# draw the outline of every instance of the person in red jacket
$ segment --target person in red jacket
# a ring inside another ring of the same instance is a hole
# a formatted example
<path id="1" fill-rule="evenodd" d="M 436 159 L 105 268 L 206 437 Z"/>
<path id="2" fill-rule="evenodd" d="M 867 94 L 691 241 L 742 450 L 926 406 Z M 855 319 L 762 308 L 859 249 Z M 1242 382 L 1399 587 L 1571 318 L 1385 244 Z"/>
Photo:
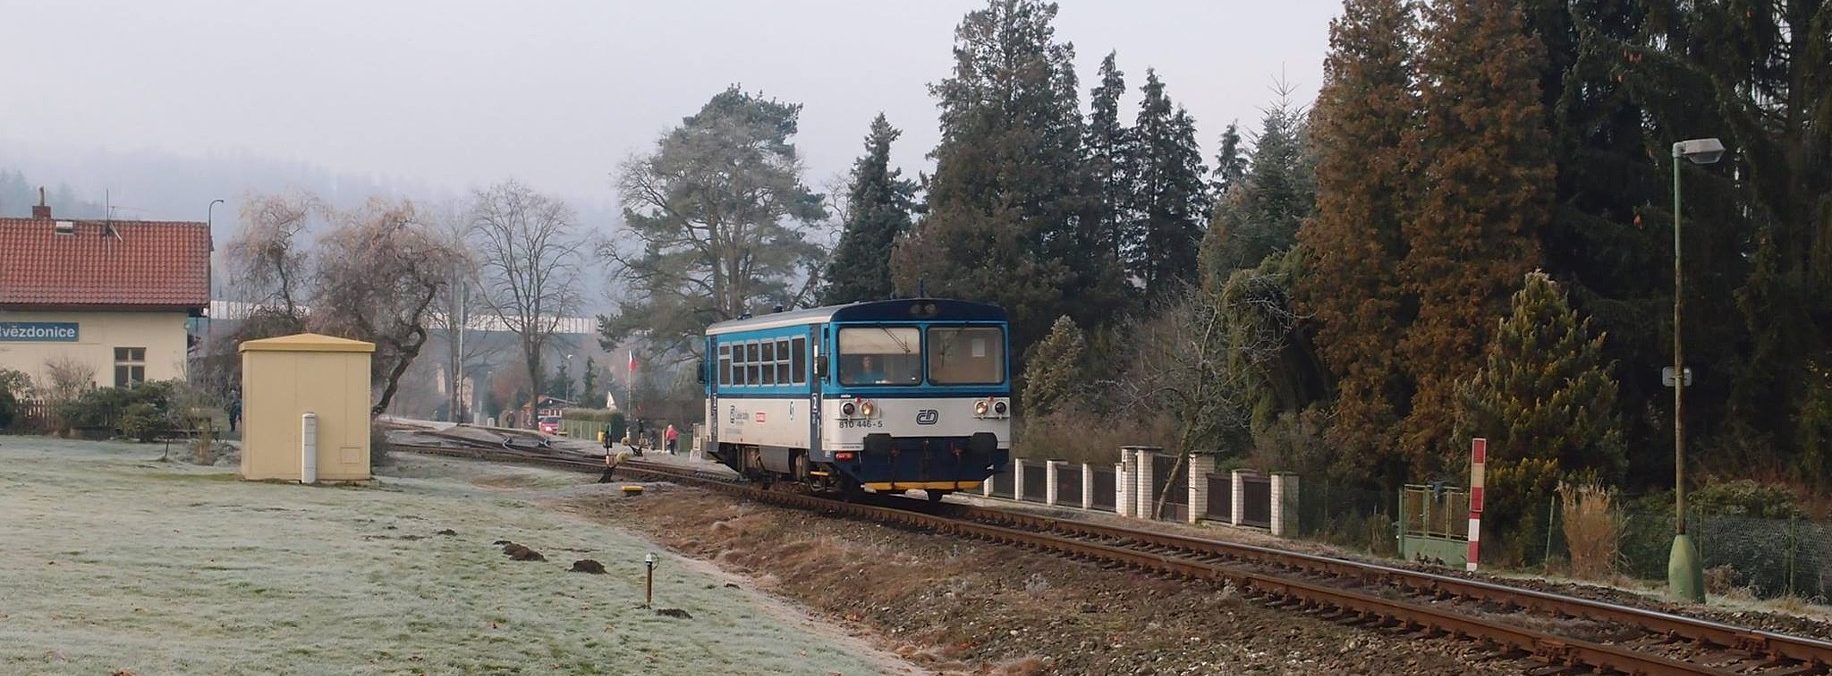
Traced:
<path id="1" fill-rule="evenodd" d="M 664 432 L 664 438 L 666 445 L 667 452 L 671 455 L 675 455 L 677 450 L 678 434 L 678 430 L 671 422 L 666 428 Z"/>

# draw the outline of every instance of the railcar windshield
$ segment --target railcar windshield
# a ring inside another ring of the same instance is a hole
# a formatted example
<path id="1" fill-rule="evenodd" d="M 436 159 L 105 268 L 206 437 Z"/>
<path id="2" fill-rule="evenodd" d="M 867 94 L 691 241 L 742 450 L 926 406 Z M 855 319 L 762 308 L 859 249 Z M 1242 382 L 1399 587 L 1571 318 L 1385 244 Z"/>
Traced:
<path id="1" fill-rule="evenodd" d="M 929 381 L 935 385 L 998 384 L 1005 381 L 1005 373 L 1003 329 L 996 327 L 932 327 L 928 329 L 929 355 Z"/>
<path id="2" fill-rule="evenodd" d="M 837 369 L 840 383 L 846 385 L 918 385 L 921 381 L 921 332 L 916 327 L 849 327 L 839 330 L 839 364 Z"/>

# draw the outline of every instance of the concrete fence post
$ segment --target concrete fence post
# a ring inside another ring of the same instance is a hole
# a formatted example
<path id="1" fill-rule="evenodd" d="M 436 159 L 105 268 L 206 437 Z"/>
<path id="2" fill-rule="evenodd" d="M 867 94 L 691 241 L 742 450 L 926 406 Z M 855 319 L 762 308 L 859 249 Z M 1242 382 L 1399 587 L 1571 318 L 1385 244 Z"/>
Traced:
<path id="1" fill-rule="evenodd" d="M 1059 496 L 1058 480 L 1060 467 L 1065 463 L 1060 460 L 1048 460 L 1045 464 L 1046 483 L 1045 490 L 1045 504 L 1052 506 L 1057 504 Z"/>
<path id="2" fill-rule="evenodd" d="M 993 488 L 996 475 L 990 475 L 982 482 L 981 487 L 982 497 L 986 497 L 989 498 L 993 496 Z"/>
<path id="3" fill-rule="evenodd" d="M 1082 463 L 1081 486 L 1082 510 L 1093 510 L 1093 465 L 1089 463 Z"/>
<path id="4" fill-rule="evenodd" d="M 1127 454 L 1123 454 L 1121 463 L 1116 463 L 1115 502 L 1115 512 L 1121 516 L 1131 516 L 1135 506 L 1132 496 L 1132 484 L 1130 468 L 1136 463 L 1136 459 Z"/>
<path id="5" fill-rule="evenodd" d="M 1211 470 L 1210 463 L 1206 457 L 1192 454 L 1189 459 L 1190 463 L 1188 470 L 1188 513 L 1186 521 L 1191 524 L 1196 524 L 1205 517 L 1208 506 L 1208 476 Z"/>
<path id="6" fill-rule="evenodd" d="M 1135 514 L 1138 518 L 1147 519 L 1154 518 L 1153 508 L 1155 499 L 1154 472 L 1154 449 L 1146 448 L 1140 448 L 1136 450 L 1137 460 L 1137 468 L 1136 492 L 1138 499 L 1138 506 Z"/>
<path id="7" fill-rule="evenodd" d="M 1022 501 L 1024 497 L 1024 485 L 1025 463 L 1023 459 L 1013 459 L 1013 465 L 1014 469 L 1013 474 L 1013 488 L 1012 499 L 1015 501 Z"/>
<path id="8" fill-rule="evenodd" d="M 1271 495 L 1271 533 L 1276 536 L 1295 535 L 1297 531 L 1298 519 L 1297 499 L 1298 495 L 1298 476 L 1290 473 L 1281 473 L 1273 475 L 1270 487 Z"/>
<path id="9" fill-rule="evenodd" d="M 1236 469 L 1231 471 L 1231 490 L 1230 521 L 1231 525 L 1239 526 L 1243 521 L 1245 503 L 1244 496 L 1244 470 Z"/>

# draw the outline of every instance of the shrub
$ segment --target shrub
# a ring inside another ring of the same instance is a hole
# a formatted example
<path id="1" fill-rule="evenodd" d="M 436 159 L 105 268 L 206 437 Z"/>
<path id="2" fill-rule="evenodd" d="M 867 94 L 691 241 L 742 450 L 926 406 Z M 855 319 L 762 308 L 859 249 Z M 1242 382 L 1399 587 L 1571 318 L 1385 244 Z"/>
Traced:
<path id="1" fill-rule="evenodd" d="M 1710 484 L 1688 495 L 1688 506 L 1699 513 L 1711 515 L 1744 516 L 1772 519 L 1787 519 L 1804 517 L 1804 512 L 1799 506 L 1796 497 L 1787 487 L 1774 484 L 1765 484 L 1748 479 Z"/>
<path id="2" fill-rule="evenodd" d="M 12 427 L 14 419 L 18 416 L 18 404 L 12 392 L 6 389 L 0 388 L 0 431 L 8 430 Z"/>
<path id="3" fill-rule="evenodd" d="M 127 405 L 120 418 L 120 429 L 124 436 L 144 443 L 154 441 L 164 425 L 165 416 L 152 404 L 143 401 Z"/>

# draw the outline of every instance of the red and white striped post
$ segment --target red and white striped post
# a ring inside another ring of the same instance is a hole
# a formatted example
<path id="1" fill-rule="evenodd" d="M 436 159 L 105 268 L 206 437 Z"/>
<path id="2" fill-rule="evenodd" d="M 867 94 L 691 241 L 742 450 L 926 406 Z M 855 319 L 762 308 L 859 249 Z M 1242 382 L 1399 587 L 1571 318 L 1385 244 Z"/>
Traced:
<path id="1" fill-rule="evenodd" d="M 1483 505 L 1486 445 L 1486 438 L 1474 438 L 1472 442 L 1472 462 L 1469 498 L 1469 518 L 1467 539 L 1468 543 L 1466 571 L 1477 571 L 1479 559 L 1480 524 Z"/>

